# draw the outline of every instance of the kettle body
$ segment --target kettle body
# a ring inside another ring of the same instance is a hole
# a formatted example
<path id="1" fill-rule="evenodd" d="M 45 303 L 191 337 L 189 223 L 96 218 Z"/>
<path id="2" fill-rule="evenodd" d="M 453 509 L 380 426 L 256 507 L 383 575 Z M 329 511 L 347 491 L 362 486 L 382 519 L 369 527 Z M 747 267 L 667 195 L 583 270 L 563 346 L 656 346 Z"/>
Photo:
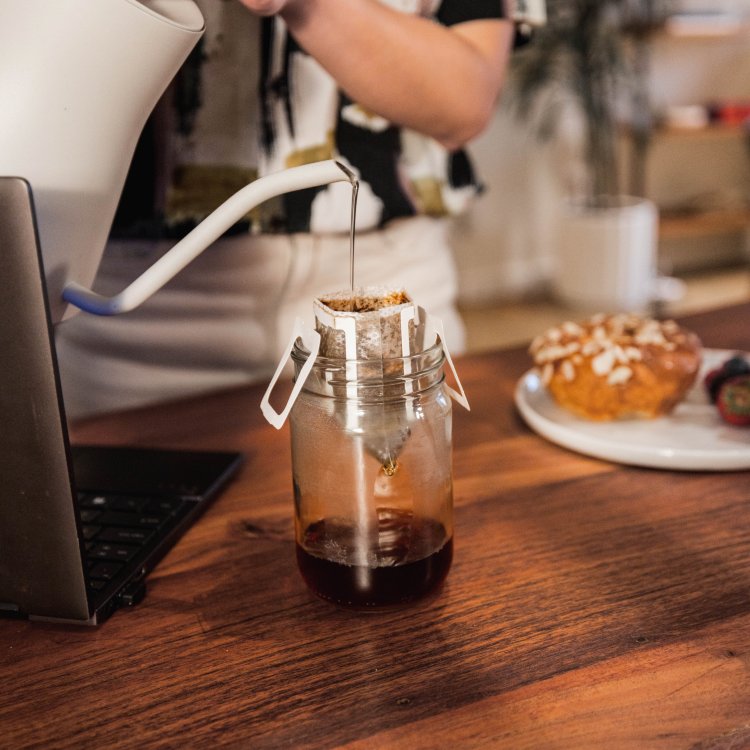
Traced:
<path id="1" fill-rule="evenodd" d="M 61 292 L 71 281 L 90 286 L 97 270 L 137 141 L 150 112 L 204 31 L 203 16 L 193 0 L 4 0 L 0 5 L 0 175 L 25 178 L 32 186 L 53 323 L 70 314 Z"/>

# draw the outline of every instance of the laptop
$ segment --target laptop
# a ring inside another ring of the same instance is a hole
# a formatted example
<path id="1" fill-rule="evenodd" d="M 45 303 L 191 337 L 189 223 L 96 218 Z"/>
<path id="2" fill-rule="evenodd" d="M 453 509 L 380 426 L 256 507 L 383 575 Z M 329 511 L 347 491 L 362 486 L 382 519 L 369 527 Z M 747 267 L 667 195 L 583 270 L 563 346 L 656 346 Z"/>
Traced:
<path id="1" fill-rule="evenodd" d="M 91 625 L 100 624 L 121 606 L 133 606 L 144 598 L 146 575 L 213 501 L 238 470 L 243 458 L 240 453 L 147 450 L 90 446 L 70 446 L 67 428 L 30 184 L 20 178 L 0 176 L 0 615 L 38 620 Z"/>

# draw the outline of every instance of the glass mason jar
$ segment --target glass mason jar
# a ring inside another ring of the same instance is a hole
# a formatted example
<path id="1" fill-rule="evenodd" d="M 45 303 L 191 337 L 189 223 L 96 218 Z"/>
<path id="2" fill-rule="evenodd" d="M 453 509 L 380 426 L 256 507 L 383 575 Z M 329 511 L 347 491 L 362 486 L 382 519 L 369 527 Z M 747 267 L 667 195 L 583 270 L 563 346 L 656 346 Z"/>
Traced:
<path id="1" fill-rule="evenodd" d="M 438 589 L 449 572 L 453 552 L 452 445 L 451 401 L 444 385 L 442 345 L 439 340 L 428 350 L 408 357 L 380 360 L 349 360 L 318 357 L 290 413 L 297 557 L 300 573 L 311 590 L 322 599 L 347 608 L 373 610 L 401 607 Z M 298 342 L 292 353 L 297 376 L 309 353 Z"/>

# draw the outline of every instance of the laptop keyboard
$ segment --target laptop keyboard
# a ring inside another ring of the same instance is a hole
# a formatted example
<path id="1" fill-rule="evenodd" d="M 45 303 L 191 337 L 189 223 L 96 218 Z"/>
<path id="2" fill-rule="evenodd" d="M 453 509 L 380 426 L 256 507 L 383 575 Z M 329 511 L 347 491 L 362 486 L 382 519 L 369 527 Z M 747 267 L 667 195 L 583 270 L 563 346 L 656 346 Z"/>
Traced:
<path id="1" fill-rule="evenodd" d="M 136 558 L 141 551 L 153 541 L 167 535 L 184 517 L 195 504 L 178 499 L 79 493 L 79 503 L 91 591 L 99 591 L 121 572 L 126 564 Z"/>

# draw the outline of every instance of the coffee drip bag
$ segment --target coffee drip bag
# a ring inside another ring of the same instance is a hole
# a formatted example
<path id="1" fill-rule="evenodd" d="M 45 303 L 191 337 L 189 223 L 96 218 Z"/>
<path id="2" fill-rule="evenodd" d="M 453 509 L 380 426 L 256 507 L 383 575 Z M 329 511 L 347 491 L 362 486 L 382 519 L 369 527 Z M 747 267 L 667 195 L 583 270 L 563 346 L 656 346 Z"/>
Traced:
<path id="1" fill-rule="evenodd" d="M 311 330 L 302 319 L 297 318 L 289 342 L 261 403 L 261 410 L 268 421 L 278 430 L 282 427 L 308 378 L 316 382 L 314 392 L 318 388 L 334 396 L 337 412 L 347 428 L 374 439 L 368 451 L 384 464 L 395 459 L 409 433 L 407 428 L 402 429 L 404 405 L 392 411 L 383 404 L 383 419 L 377 423 L 359 424 L 357 408 L 341 405 L 342 400 L 365 398 L 368 402 L 389 401 L 390 397 L 407 396 L 414 392 L 414 358 L 429 351 L 439 337 L 444 355 L 455 377 L 460 393 L 445 384 L 444 391 L 466 409 L 470 408 L 449 353 L 441 321 L 418 306 L 402 288 L 367 287 L 354 290 L 324 295 L 314 300 L 315 330 Z M 299 355 L 295 385 L 283 411 L 278 414 L 270 404 L 270 396 L 294 349 Z M 319 359 L 330 364 L 312 368 Z"/>
<path id="2" fill-rule="evenodd" d="M 316 328 L 321 337 L 319 356 L 347 361 L 345 382 L 331 384 L 335 396 L 340 397 L 336 407 L 338 417 L 348 428 L 361 432 L 365 450 L 382 464 L 386 470 L 393 466 L 410 433 L 405 404 L 391 398 L 406 395 L 409 384 L 398 376 L 408 375 L 409 362 L 402 359 L 418 352 L 418 308 L 405 290 L 382 287 L 366 287 L 322 296 L 314 300 Z M 381 400 L 379 408 L 368 411 L 366 418 L 359 415 L 347 397 Z"/>

